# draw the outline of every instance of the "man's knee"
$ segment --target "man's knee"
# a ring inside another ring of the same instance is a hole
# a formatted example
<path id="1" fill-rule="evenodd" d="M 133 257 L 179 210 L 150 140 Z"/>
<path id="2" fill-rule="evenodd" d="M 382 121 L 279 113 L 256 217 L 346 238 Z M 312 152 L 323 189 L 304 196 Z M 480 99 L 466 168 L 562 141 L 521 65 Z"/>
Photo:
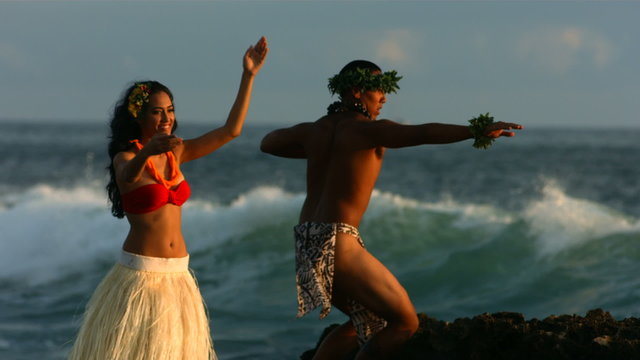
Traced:
<path id="1" fill-rule="evenodd" d="M 407 339 L 413 336 L 419 327 L 419 320 L 416 313 L 410 315 L 408 314 L 398 319 L 398 321 L 388 324 L 395 328 L 398 334 L 400 334 Z"/>
<path id="2" fill-rule="evenodd" d="M 409 319 L 408 326 L 412 332 L 412 334 L 416 332 L 419 327 L 419 319 L 417 315 L 417 314 L 414 313 Z"/>

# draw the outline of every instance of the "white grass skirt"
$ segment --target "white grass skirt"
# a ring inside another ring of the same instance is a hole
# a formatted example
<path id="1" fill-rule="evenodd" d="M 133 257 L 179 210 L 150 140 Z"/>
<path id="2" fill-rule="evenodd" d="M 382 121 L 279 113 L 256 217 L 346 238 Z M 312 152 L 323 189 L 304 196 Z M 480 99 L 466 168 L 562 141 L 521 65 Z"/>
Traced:
<path id="1" fill-rule="evenodd" d="M 69 357 L 70 360 L 209 360 L 216 359 L 210 332 L 208 318 L 203 300 L 194 277 L 188 269 L 189 257 L 179 258 L 155 258 L 123 252 L 120 260 L 103 279 L 87 305 L 82 325 Z"/>

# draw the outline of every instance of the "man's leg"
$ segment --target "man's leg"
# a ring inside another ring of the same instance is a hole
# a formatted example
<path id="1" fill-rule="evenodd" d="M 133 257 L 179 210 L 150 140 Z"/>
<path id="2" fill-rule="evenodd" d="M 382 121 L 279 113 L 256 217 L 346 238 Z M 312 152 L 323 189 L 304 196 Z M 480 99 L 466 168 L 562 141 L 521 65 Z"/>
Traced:
<path id="1" fill-rule="evenodd" d="M 346 360 L 352 358 L 352 354 L 358 350 L 357 334 L 351 322 L 347 320 L 347 322 L 337 327 L 327 335 L 318 348 L 312 360 Z"/>
<path id="2" fill-rule="evenodd" d="M 340 233 L 337 238 L 336 247 L 334 283 L 334 293 L 340 294 L 340 297 L 353 299 L 374 313 L 388 322 L 387 326 L 371 338 L 363 347 L 356 358 L 357 360 L 384 359 L 397 350 L 415 333 L 419 324 L 415 309 L 406 291 L 391 272 L 379 261 L 361 246 L 353 236 Z"/>

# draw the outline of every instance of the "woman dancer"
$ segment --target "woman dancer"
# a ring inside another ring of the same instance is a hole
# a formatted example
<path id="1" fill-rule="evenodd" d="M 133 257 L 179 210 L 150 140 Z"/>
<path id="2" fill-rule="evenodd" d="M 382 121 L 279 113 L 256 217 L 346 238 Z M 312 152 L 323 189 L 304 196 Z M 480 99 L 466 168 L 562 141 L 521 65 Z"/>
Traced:
<path id="1" fill-rule="evenodd" d="M 169 89 L 156 81 L 137 82 L 130 87 L 116 105 L 111 122 L 111 140 L 108 148 L 111 161 L 109 168 L 111 178 L 107 188 L 113 215 L 119 218 L 126 217 L 130 224 L 130 230 L 124 244 L 120 259 L 99 285 L 87 306 L 83 322 L 69 358 L 74 360 L 103 359 L 169 360 L 178 359 L 216 359 L 202 296 L 188 267 L 189 257 L 181 230 L 181 206 L 190 195 L 190 188 L 180 170 L 180 164 L 205 156 L 240 135 L 249 105 L 253 82 L 268 53 L 267 40 L 263 37 L 253 46 L 249 47 L 243 57 L 243 72 L 238 93 L 227 120 L 223 126 L 194 139 L 184 140 L 173 135 L 177 125 L 174 112 L 173 97 Z"/>

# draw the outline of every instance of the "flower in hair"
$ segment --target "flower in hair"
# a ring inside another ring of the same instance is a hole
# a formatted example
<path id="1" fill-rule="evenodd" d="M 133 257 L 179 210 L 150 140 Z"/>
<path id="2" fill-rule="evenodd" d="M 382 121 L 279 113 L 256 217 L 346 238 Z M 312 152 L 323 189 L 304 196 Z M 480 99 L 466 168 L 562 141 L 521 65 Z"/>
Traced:
<path id="1" fill-rule="evenodd" d="M 374 74 L 370 69 L 357 68 L 357 69 L 335 75 L 329 79 L 328 87 L 331 94 L 342 94 L 354 88 L 364 91 L 373 90 L 380 90 L 385 93 L 394 93 L 399 89 L 398 82 L 403 76 L 397 76 L 397 72 L 394 70 L 382 73 L 378 73 Z"/>
<path id="2" fill-rule="evenodd" d="M 128 98 L 128 110 L 134 118 L 137 118 L 140 111 L 144 105 L 144 104 L 149 102 L 150 90 L 148 85 L 144 83 L 137 83 Z"/>

